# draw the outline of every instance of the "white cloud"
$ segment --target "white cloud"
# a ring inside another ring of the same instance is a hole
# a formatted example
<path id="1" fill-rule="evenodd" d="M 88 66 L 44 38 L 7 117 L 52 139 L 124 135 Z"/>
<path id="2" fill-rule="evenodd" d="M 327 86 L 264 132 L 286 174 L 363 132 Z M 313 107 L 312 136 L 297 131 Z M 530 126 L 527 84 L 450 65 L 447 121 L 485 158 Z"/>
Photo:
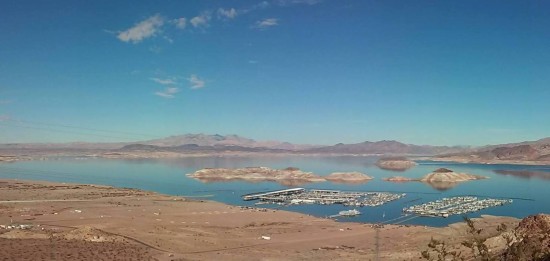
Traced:
<path id="1" fill-rule="evenodd" d="M 193 17 L 190 21 L 190 22 L 195 28 L 200 27 L 206 27 L 210 24 L 208 24 L 211 18 L 210 12 L 204 12 L 199 15 L 200 16 Z"/>
<path id="2" fill-rule="evenodd" d="M 11 119 L 10 116 L 3 114 L 5 115 L 0 115 L 0 122 L 7 121 Z"/>
<path id="3" fill-rule="evenodd" d="M 254 8 L 260 9 L 264 9 L 270 6 L 270 4 L 266 1 L 262 1 L 264 2 L 261 2 L 255 5 Z"/>
<path id="4" fill-rule="evenodd" d="M 251 64 L 256 64 L 259 62 L 255 60 L 249 60 L 248 63 Z"/>
<path id="5" fill-rule="evenodd" d="M 265 29 L 273 26 L 277 26 L 278 24 L 278 19 L 274 18 L 267 18 L 269 19 L 260 20 L 262 21 L 257 21 L 254 27 L 255 28 L 261 29 Z"/>
<path id="6" fill-rule="evenodd" d="M 163 38 L 164 39 L 171 44 L 175 41 L 170 37 L 166 35 L 164 35 Z"/>
<path id="7" fill-rule="evenodd" d="M 10 100 L 0 100 L 0 105 L 4 105 L 12 103 L 12 101 Z"/>
<path id="8" fill-rule="evenodd" d="M 229 19 L 233 19 L 234 18 L 238 15 L 237 11 L 233 8 L 231 8 L 226 10 L 222 8 L 219 8 L 218 11 L 218 17 Z"/>
<path id="9" fill-rule="evenodd" d="M 158 14 L 155 15 L 145 20 L 138 23 L 133 27 L 130 28 L 125 31 L 119 33 L 117 37 L 120 41 L 127 42 L 138 43 L 147 38 L 153 37 L 159 32 L 161 28 L 164 23 L 164 19 Z"/>
<path id="10" fill-rule="evenodd" d="M 187 24 L 187 19 L 183 17 L 181 18 L 173 19 L 172 22 L 177 28 L 181 29 L 185 29 L 185 28 Z"/>
<path id="11" fill-rule="evenodd" d="M 175 87 L 168 87 L 164 89 L 164 91 L 155 92 L 154 94 L 161 97 L 166 98 L 170 98 L 170 99 L 175 97 L 175 94 L 179 92 L 179 88 Z"/>
<path id="12" fill-rule="evenodd" d="M 173 85 L 178 83 L 172 78 L 160 79 L 162 78 L 150 78 L 151 80 L 163 85 Z"/>
<path id="13" fill-rule="evenodd" d="M 204 80 L 199 78 L 197 75 L 194 74 L 189 77 L 188 80 L 191 85 L 191 89 L 199 89 L 204 87 L 205 86 L 205 82 Z"/>

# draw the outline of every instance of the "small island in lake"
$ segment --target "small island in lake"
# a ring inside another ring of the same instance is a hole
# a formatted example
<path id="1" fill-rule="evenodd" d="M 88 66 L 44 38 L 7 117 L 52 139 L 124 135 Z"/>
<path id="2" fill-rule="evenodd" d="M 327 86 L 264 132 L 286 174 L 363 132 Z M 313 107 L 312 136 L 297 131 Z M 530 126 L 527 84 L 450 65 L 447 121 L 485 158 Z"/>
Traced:
<path id="1" fill-rule="evenodd" d="M 242 180 L 254 182 L 269 181 L 274 181 L 286 185 L 294 185 L 312 182 L 320 182 L 327 181 L 349 183 L 365 182 L 373 178 L 360 172 L 336 172 L 324 177 L 319 176 L 311 172 L 306 172 L 294 167 L 290 167 L 283 169 L 273 169 L 265 167 L 247 167 L 245 168 L 228 169 L 222 168 L 207 168 L 199 170 L 191 174 L 187 174 L 188 177 L 194 178 L 205 182 L 222 181 Z"/>
<path id="2" fill-rule="evenodd" d="M 488 177 L 470 174 L 464 173 L 458 173 L 446 168 L 440 168 L 428 174 L 421 178 L 417 179 L 399 176 L 385 178 L 382 180 L 393 182 L 400 182 L 417 181 L 425 183 L 431 186 L 436 189 L 441 190 L 446 190 L 451 188 L 462 182 L 474 180 L 487 179 Z"/>
<path id="3" fill-rule="evenodd" d="M 425 182 L 447 182 L 452 183 L 468 181 L 472 180 L 487 179 L 488 177 L 463 173 L 458 173 L 446 168 L 440 168 L 429 174 L 420 179 L 420 181 Z"/>
<path id="4" fill-rule="evenodd" d="M 362 183 L 367 182 L 373 179 L 373 177 L 367 175 L 359 172 L 336 172 L 324 177 L 327 181 L 328 181 L 344 183 Z"/>
<path id="5" fill-rule="evenodd" d="M 376 163 L 376 164 L 379 168 L 387 170 L 400 171 L 404 171 L 413 167 L 417 165 L 416 162 L 406 159 L 408 158 L 402 157 L 389 157 L 385 158 L 380 158 Z"/>
<path id="6" fill-rule="evenodd" d="M 194 178 L 203 181 L 222 181 L 241 180 L 257 182 L 258 181 L 273 181 L 282 183 L 286 183 L 291 180 L 295 181 L 310 182 L 321 182 L 326 180 L 323 178 L 310 172 L 304 172 L 297 168 L 290 167 L 285 169 L 273 169 L 265 167 L 248 167 L 244 168 L 231 169 L 221 168 L 207 168 L 199 170 L 191 174 L 187 174 L 188 177 Z"/>

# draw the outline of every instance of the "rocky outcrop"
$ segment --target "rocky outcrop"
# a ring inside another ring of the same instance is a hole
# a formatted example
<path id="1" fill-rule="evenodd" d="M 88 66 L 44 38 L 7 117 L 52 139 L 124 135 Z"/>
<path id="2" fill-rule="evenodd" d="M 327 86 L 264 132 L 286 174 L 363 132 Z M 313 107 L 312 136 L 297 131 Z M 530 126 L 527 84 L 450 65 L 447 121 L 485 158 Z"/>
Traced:
<path id="1" fill-rule="evenodd" d="M 376 164 L 379 168 L 387 170 L 400 171 L 404 171 L 413 167 L 417 165 L 414 161 L 409 160 L 405 158 L 382 158 L 378 160 Z"/>
<path id="2" fill-rule="evenodd" d="M 344 183 L 360 183 L 367 182 L 373 179 L 373 178 L 365 174 L 358 172 L 336 172 L 324 177 L 327 181 L 337 182 Z"/>
<path id="3" fill-rule="evenodd" d="M 504 252 L 502 256 L 502 260 L 550 260 L 550 215 L 546 214 L 536 214 L 523 219 L 515 230 L 515 240 Z"/>

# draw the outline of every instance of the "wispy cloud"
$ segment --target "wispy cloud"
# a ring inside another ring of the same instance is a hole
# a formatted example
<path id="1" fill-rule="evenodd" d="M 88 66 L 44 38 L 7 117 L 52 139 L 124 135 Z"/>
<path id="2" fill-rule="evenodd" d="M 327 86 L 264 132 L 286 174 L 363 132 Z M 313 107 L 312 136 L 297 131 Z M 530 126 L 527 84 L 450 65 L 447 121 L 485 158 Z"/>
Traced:
<path id="1" fill-rule="evenodd" d="M 188 79 L 188 80 L 191 85 L 191 89 L 199 89 L 204 87 L 205 86 L 205 82 L 204 80 L 199 78 L 197 75 L 193 74 Z"/>
<path id="2" fill-rule="evenodd" d="M 169 98 L 170 99 L 175 97 L 175 94 L 179 92 L 179 88 L 175 87 L 168 87 L 163 90 L 164 91 L 155 92 L 154 94 L 161 97 L 165 98 Z"/>
<path id="3" fill-rule="evenodd" d="M 235 18 L 238 14 L 238 12 L 233 8 L 227 9 L 219 8 L 217 12 L 218 13 L 218 17 L 221 18 L 227 19 L 231 19 Z"/>
<path id="4" fill-rule="evenodd" d="M 172 22 L 178 29 L 185 29 L 187 24 L 187 19 L 183 17 L 175 19 L 173 19 Z"/>
<path id="5" fill-rule="evenodd" d="M 8 115 L 3 114 L 1 115 L 0 116 L 0 122 L 7 121 L 11 119 L 12 118 Z"/>
<path id="6" fill-rule="evenodd" d="M 275 2 L 277 5 L 284 6 L 296 4 L 297 4 L 315 5 L 322 2 L 322 0 L 276 0 Z"/>
<path id="7" fill-rule="evenodd" d="M 255 60 L 249 60 L 248 63 L 251 64 L 256 64 L 259 62 Z"/>
<path id="8" fill-rule="evenodd" d="M 251 6 L 247 8 L 241 9 L 237 12 L 240 14 L 245 14 L 256 10 L 260 10 L 265 9 L 269 7 L 271 7 L 270 6 L 269 2 L 265 1 L 263 1 L 259 3 Z"/>
<path id="9" fill-rule="evenodd" d="M 145 39 L 155 36 L 159 32 L 161 28 L 164 23 L 164 18 L 157 14 L 150 17 L 138 23 L 134 26 L 124 31 L 119 33 L 117 37 L 120 41 L 127 42 L 138 43 Z"/>
<path id="10" fill-rule="evenodd" d="M 10 100 L 0 100 L 0 105 L 5 105 L 10 104 L 13 102 Z"/>
<path id="11" fill-rule="evenodd" d="M 260 29 L 265 29 L 270 27 L 277 26 L 278 24 L 278 19 L 274 18 L 269 18 L 259 21 L 257 21 L 253 27 L 253 28 Z"/>
<path id="12" fill-rule="evenodd" d="M 176 80 L 173 78 L 168 78 L 164 79 L 158 78 L 151 78 L 149 79 L 160 84 L 165 85 L 173 85 L 177 84 Z"/>
<path id="13" fill-rule="evenodd" d="M 200 27 L 205 27 L 209 26 L 209 21 L 211 20 L 211 16 L 210 12 L 206 11 L 204 12 L 202 12 L 199 16 L 193 17 L 190 21 L 190 22 L 195 28 Z"/>

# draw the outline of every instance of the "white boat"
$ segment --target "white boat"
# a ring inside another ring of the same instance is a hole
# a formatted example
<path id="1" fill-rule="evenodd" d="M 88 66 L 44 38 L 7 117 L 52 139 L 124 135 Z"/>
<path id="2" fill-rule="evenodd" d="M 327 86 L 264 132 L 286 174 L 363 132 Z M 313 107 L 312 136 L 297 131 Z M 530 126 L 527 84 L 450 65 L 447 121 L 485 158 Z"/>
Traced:
<path id="1" fill-rule="evenodd" d="M 355 209 L 351 209 L 353 210 L 348 210 L 340 211 L 339 214 L 341 216 L 353 216 L 360 215 L 361 213 L 361 212 Z"/>

